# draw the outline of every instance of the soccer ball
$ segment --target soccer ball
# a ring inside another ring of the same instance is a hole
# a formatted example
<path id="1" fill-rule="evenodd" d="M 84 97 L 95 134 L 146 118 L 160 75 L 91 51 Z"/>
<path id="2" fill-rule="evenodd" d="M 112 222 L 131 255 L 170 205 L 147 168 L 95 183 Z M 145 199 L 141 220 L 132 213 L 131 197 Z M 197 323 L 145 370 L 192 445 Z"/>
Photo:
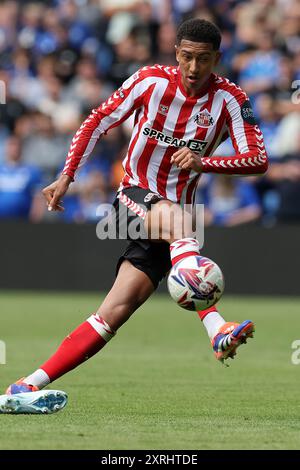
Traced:
<path id="1" fill-rule="evenodd" d="M 181 260 L 172 267 L 167 280 L 168 289 L 171 296 L 176 303 L 181 307 L 185 309 L 195 311 L 207 309 L 215 304 L 219 300 L 223 293 L 224 289 L 224 279 L 222 271 L 215 262 L 208 258 L 200 256 L 189 256 Z"/>

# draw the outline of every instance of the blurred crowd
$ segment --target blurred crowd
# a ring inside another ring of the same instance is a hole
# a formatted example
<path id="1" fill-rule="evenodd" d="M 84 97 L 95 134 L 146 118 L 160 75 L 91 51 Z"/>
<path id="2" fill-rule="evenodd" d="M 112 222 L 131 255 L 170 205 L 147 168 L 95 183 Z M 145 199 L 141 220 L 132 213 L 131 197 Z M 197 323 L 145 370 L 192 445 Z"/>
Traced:
<path id="1" fill-rule="evenodd" d="M 65 212 L 61 214 L 47 213 L 40 189 L 54 180 L 61 171 L 73 135 L 87 115 L 113 92 L 130 75 L 144 65 L 158 63 L 171 65 L 176 64 L 174 50 L 176 28 L 182 20 L 192 17 L 204 18 L 217 24 L 222 32 L 222 59 L 217 72 L 238 83 L 250 96 L 258 122 L 264 134 L 266 146 L 271 162 L 269 171 L 264 177 L 238 178 L 206 175 L 201 178 L 196 201 L 205 203 L 207 224 L 232 226 L 244 223 L 257 223 L 270 226 L 282 222 L 300 222 L 300 0 L 69 0 L 27 1 L 5 0 L 0 3 L 0 219 L 21 218 L 33 221 L 62 220 L 68 222 L 91 222 L 97 220 L 96 209 L 101 202 L 112 202 L 123 173 L 121 162 L 124 157 L 132 126 L 130 120 L 112 130 L 98 142 L 91 158 L 81 170 L 64 199 Z M 216 155 L 229 155 L 234 152 L 228 140 L 217 150 Z"/>

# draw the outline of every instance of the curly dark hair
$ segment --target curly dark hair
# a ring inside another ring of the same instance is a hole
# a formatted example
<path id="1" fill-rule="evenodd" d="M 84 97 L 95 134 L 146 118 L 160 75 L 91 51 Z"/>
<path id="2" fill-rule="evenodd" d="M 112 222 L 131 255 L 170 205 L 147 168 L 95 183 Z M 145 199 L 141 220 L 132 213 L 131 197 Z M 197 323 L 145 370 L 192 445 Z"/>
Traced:
<path id="1" fill-rule="evenodd" d="M 185 39 L 190 41 L 208 43 L 212 44 L 214 50 L 218 50 L 220 46 L 221 40 L 221 33 L 218 27 L 212 23 L 206 20 L 202 19 L 196 19 L 192 18 L 185 21 L 178 27 L 176 39 L 177 41 L 177 45 L 180 45 L 181 40 Z"/>

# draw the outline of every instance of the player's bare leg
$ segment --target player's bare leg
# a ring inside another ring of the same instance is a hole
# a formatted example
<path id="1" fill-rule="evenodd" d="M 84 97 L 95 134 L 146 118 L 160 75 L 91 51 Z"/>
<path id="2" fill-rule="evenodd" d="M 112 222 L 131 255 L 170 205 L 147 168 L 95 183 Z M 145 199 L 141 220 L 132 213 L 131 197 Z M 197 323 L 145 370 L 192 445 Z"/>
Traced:
<path id="1" fill-rule="evenodd" d="M 182 209 L 180 205 L 167 200 L 161 200 L 151 207 L 151 211 L 148 211 L 145 220 L 145 226 L 149 238 L 153 240 L 164 240 L 171 244 L 176 240 L 191 238 L 193 234 L 192 217 L 188 212 Z"/>
<path id="2" fill-rule="evenodd" d="M 96 313 L 107 322 L 115 332 L 122 324 L 126 322 L 133 313 L 147 300 L 154 290 L 153 284 L 148 276 L 143 272 L 136 268 L 128 261 L 124 260 L 120 267 L 117 277 L 113 286 Z"/>
<path id="3" fill-rule="evenodd" d="M 159 234 L 159 238 L 170 243 L 170 253 L 172 265 L 184 258 L 190 256 L 196 256 L 200 254 L 200 249 L 199 244 L 196 239 L 192 237 L 193 230 L 192 221 L 192 216 L 178 205 L 167 200 L 162 200 L 153 206 L 152 210 L 146 215 L 145 225 L 148 231 L 149 237 Z M 214 352 L 216 358 L 222 362 L 229 358 L 233 359 L 236 354 L 237 348 L 242 344 L 246 343 L 249 337 L 253 337 L 254 325 L 252 321 L 247 320 L 240 324 L 235 322 L 226 322 L 220 314 L 215 306 L 198 312 L 199 318 L 201 319 L 210 339 Z"/>

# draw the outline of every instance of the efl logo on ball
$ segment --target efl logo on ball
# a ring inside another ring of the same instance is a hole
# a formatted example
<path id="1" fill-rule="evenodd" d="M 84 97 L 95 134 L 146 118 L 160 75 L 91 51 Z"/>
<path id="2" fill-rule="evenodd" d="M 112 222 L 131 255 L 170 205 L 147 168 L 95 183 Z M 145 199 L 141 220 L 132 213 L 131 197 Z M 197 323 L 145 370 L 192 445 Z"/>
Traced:
<path id="1" fill-rule="evenodd" d="M 167 282 L 169 292 L 174 301 L 180 306 L 185 309 L 195 311 L 206 309 L 214 305 L 222 296 L 224 289 L 224 277 L 222 271 L 215 262 L 208 258 L 200 256 L 190 256 L 181 260 L 173 266 L 169 274 Z"/>

